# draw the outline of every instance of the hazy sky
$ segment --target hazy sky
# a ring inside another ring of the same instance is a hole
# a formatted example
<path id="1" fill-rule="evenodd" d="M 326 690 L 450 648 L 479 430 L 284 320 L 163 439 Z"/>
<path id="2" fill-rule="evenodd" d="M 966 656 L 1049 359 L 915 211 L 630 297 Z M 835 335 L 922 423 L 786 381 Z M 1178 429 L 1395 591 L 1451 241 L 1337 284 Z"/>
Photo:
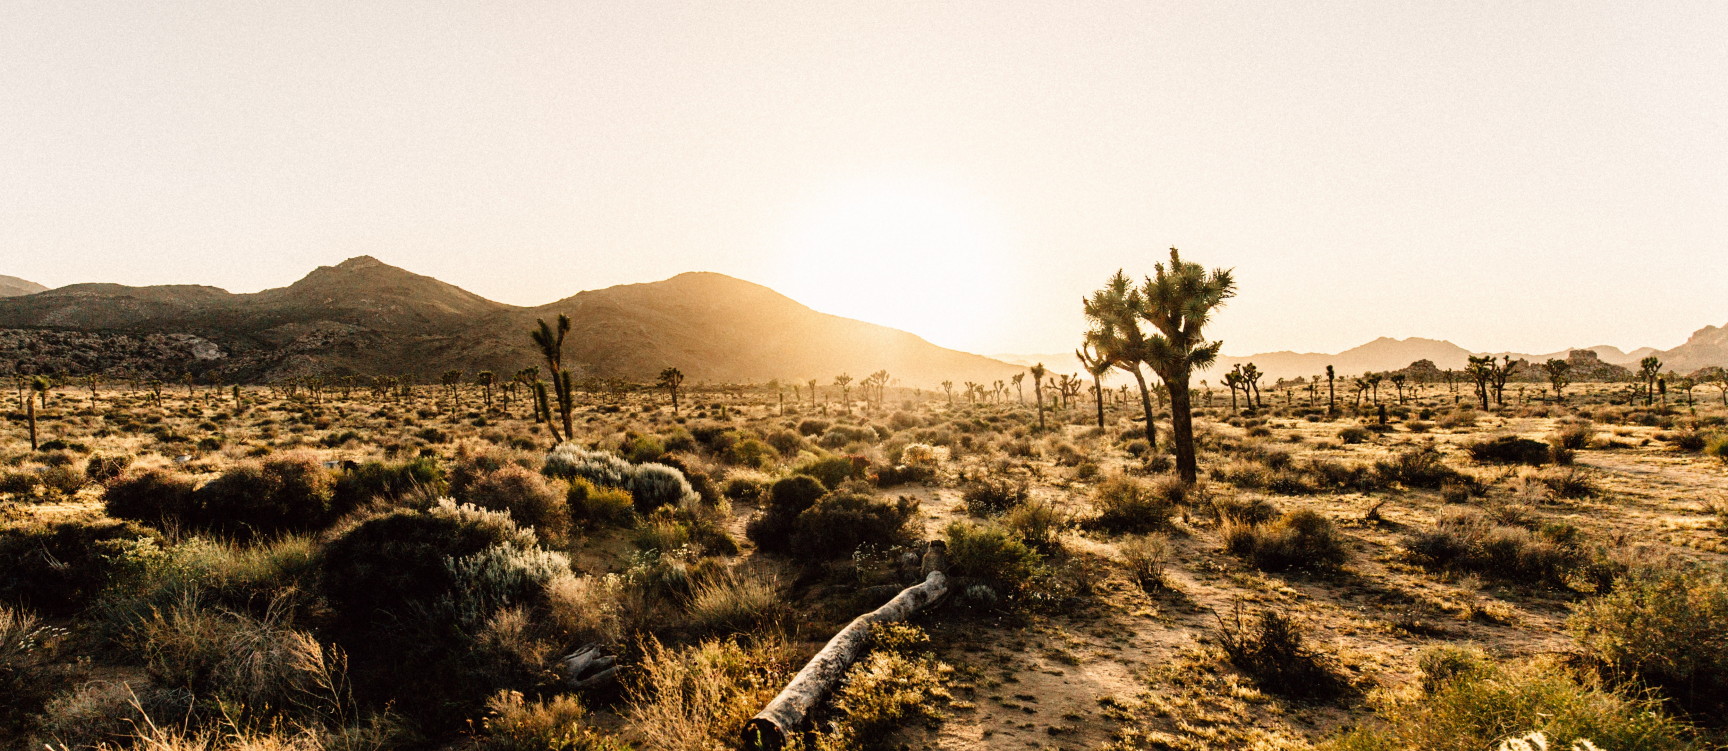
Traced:
<path id="1" fill-rule="evenodd" d="M 1228 354 L 1282 349 L 1336 351 L 1381 335 L 1449 338 L 1470 349 L 1545 352 L 1573 345 L 1676 346 L 1696 327 L 1728 321 L 1728 3 L 1458 2 L 1265 3 L 773 2 L 93 2 L 0 0 L 0 272 L 42 282 L 205 283 L 243 292 L 288 284 L 314 267 L 364 253 L 505 302 L 537 305 L 583 290 L 710 269 L 766 284 L 818 309 L 909 329 L 940 344 L 987 353 L 1071 350 L 1082 326 L 1078 300 L 1120 266 L 1142 275 L 1173 244 L 1194 260 L 1237 268 L 1241 294 L 1216 321 Z"/>

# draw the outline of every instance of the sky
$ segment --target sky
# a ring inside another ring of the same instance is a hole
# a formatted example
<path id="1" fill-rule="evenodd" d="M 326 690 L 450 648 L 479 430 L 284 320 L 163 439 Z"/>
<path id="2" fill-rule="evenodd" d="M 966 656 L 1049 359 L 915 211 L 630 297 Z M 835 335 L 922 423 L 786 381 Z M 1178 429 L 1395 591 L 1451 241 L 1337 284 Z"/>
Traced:
<path id="1" fill-rule="evenodd" d="M 1211 328 L 1228 353 L 1342 350 L 1380 336 L 1445 338 L 1473 350 L 1554 351 L 1570 346 L 1675 347 L 1694 329 L 1728 321 L 1728 3 L 1716 2 L 910 2 L 576 2 L 103 2 L 0 0 L 0 272 L 40 282 L 200 283 L 242 292 L 287 285 L 314 268 L 364 253 L 509 304 L 538 305 L 585 290 L 705 269 L 761 283 L 817 309 L 909 330 L 941 345 L 983 353 L 1071 351 L 1084 327 L 1079 300 L 1119 268 L 1143 276 L 1174 245 L 1193 261 L 1235 269 L 1240 290 Z"/>

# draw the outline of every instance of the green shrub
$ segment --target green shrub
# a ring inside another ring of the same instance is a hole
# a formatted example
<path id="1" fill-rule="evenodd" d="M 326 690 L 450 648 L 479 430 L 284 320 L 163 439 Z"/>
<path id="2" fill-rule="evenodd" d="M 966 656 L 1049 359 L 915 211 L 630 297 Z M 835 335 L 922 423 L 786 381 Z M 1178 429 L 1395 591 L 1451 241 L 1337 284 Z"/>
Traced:
<path id="1" fill-rule="evenodd" d="M 1581 606 L 1568 623 L 1580 644 L 1615 677 L 1633 679 L 1660 689 L 1683 708 L 1701 717 L 1721 718 L 1728 709 L 1728 609 L 1728 578 L 1719 572 L 1672 566 L 1641 569 L 1616 581 L 1612 591 Z"/>
<path id="2" fill-rule="evenodd" d="M 1586 676 L 1578 676 L 1553 658 L 1540 658 L 1513 665 L 1494 665 L 1478 653 L 1451 650 L 1422 657 L 1422 678 L 1418 686 L 1383 696 L 1376 704 L 1377 721 L 1340 734 L 1319 746 L 1325 751 L 1401 751 L 1412 748 L 1427 751 L 1477 751 L 1494 748 L 1506 738 L 1541 730 L 1553 749 L 1573 749 L 1578 741 L 1590 741 L 1598 748 L 1619 751 L 1691 751 L 1703 747 L 1685 725 L 1664 714 L 1655 700 L 1612 692 Z"/>
<path id="3" fill-rule="evenodd" d="M 651 463 L 634 466 L 625 488 L 629 490 L 639 513 L 648 513 L 663 506 L 676 506 L 683 503 L 698 501 L 700 497 L 681 471 L 663 464 Z"/>
<path id="4" fill-rule="evenodd" d="M 1349 558 L 1344 536 L 1329 518 L 1311 510 L 1300 510 L 1285 513 L 1275 520 L 1258 524 L 1226 520 L 1221 531 L 1227 552 L 1248 561 L 1257 568 L 1269 571 L 1281 571 L 1298 568 L 1336 568 Z"/>
<path id="5" fill-rule="evenodd" d="M 197 508 L 192 520 L 196 526 L 240 537 L 319 529 L 335 519 L 333 480 L 317 460 L 309 456 L 275 456 L 260 463 L 239 464 L 194 492 L 194 502 Z"/>
<path id="6" fill-rule="evenodd" d="M 775 482 L 769 489 L 766 507 L 761 515 L 752 520 L 747 527 L 747 537 L 763 550 L 774 552 L 787 552 L 790 548 L 790 537 L 798 515 L 815 503 L 826 491 L 820 481 L 807 475 L 792 475 Z"/>
<path id="7" fill-rule="evenodd" d="M 447 492 L 449 485 L 445 473 L 434 457 L 422 456 L 402 463 L 366 462 L 338 477 L 335 483 L 333 506 L 336 513 L 346 513 L 374 501 L 397 502 L 413 494 L 429 497 L 437 497 Z"/>
<path id="8" fill-rule="evenodd" d="M 1186 487 L 1172 477 L 1156 484 L 1124 475 L 1117 475 L 1106 479 L 1096 487 L 1092 500 L 1095 515 L 1091 522 L 1093 526 L 1115 533 L 1144 533 L 1166 527 L 1176 506 L 1186 498 Z"/>
<path id="9" fill-rule="evenodd" d="M 1051 503 L 1038 500 L 1030 500 L 1018 504 L 1001 517 L 1003 524 L 1028 544 L 1040 549 L 1048 549 L 1054 546 L 1060 533 L 1069 523 L 1069 518 Z"/>
<path id="10" fill-rule="evenodd" d="M 150 469 L 130 474 L 109 483 L 104 492 L 104 507 L 107 514 L 118 519 L 127 519 L 157 525 L 187 521 L 193 512 L 195 482 L 189 477 L 168 469 Z"/>
<path id="11" fill-rule="evenodd" d="M 155 531 L 132 522 L 105 519 L 94 521 L 71 521 L 17 525 L 0 530 L 0 599 L 54 615 L 68 615 L 86 606 L 118 570 L 117 561 L 128 547 L 140 541 L 152 541 L 160 537 Z"/>
<path id="12" fill-rule="evenodd" d="M 952 575 L 992 588 L 997 595 L 1010 597 L 1019 596 L 1044 569 L 1042 556 L 999 525 L 954 521 L 946 530 L 946 547 Z"/>
<path id="13" fill-rule="evenodd" d="M 754 437 L 750 437 L 735 442 L 726 449 L 723 455 L 724 460 L 730 464 L 756 469 L 767 469 L 773 466 L 780 453 L 768 444 Z"/>
<path id="14" fill-rule="evenodd" d="M 575 478 L 570 481 L 566 499 L 566 505 L 574 522 L 586 529 L 632 526 L 636 521 L 637 517 L 633 500 L 628 491 L 618 488 L 598 487 L 584 478 Z"/>
<path id="15" fill-rule="evenodd" d="M 634 433 L 628 436 L 620 448 L 620 452 L 624 458 L 633 463 L 652 462 L 659 460 L 668 450 L 666 443 L 659 437 L 652 435 Z"/>
<path id="16" fill-rule="evenodd" d="M 1704 450 L 1705 454 L 1716 458 L 1728 464 L 1728 433 L 1718 434 L 1707 440 Z"/>
<path id="17" fill-rule="evenodd" d="M 484 723 L 485 734 L 479 739 L 479 747 L 484 751 L 628 751 L 629 747 L 592 726 L 586 710 L 576 696 L 560 695 L 537 701 L 526 701 L 520 691 L 503 690 L 490 697 L 486 703 L 487 714 Z"/>
<path id="18" fill-rule="evenodd" d="M 793 468 L 792 473 L 811 476 L 818 480 L 829 490 L 836 489 L 845 482 L 862 477 L 862 468 L 848 456 L 827 456 L 809 460 Z"/>
<path id="19" fill-rule="evenodd" d="M 609 452 L 589 451 L 574 443 L 565 442 L 559 445 L 546 457 L 541 471 L 548 476 L 569 480 L 582 478 L 599 487 L 612 487 L 627 488 L 633 469 L 630 463 Z"/>
<path id="20" fill-rule="evenodd" d="M 905 496 L 893 502 L 880 499 L 866 489 L 846 486 L 825 495 L 809 508 L 799 514 L 793 524 L 789 542 L 792 553 L 805 560 L 826 560 L 850 555 L 862 545 L 886 547 L 905 541 L 907 524 L 915 517 L 918 507 L 917 501 Z"/>

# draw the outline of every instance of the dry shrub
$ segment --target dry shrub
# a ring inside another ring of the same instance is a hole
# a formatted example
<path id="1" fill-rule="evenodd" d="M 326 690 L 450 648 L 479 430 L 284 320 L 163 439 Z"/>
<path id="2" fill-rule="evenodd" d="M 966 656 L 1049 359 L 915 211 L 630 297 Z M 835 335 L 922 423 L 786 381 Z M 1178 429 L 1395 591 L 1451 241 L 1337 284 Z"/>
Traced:
<path id="1" fill-rule="evenodd" d="M 999 479 L 983 478 L 967 484 L 962 493 L 962 498 L 970 515 L 981 517 L 995 516 L 1001 514 L 1023 502 L 1028 498 L 1029 490 L 1027 483 L 1003 478 Z"/>
<path id="2" fill-rule="evenodd" d="M 1010 509 L 1002 518 L 1002 523 L 1028 544 L 1040 549 L 1049 549 L 1055 545 L 1060 534 L 1070 523 L 1069 517 L 1050 502 L 1039 500 L 1028 500 Z"/>
<path id="3" fill-rule="evenodd" d="M 1558 448 L 1575 451 L 1588 448 L 1594 437 L 1596 431 L 1594 425 L 1588 421 L 1570 421 L 1562 424 L 1559 428 L 1549 439 L 1550 444 Z"/>
<path id="4" fill-rule="evenodd" d="M 459 500 L 484 508 L 506 511 L 520 524 L 533 528 L 545 539 L 555 542 L 563 540 L 570 530 L 571 516 L 565 493 L 551 486 L 543 476 L 513 464 L 507 464 L 491 471 L 480 472 L 464 484 Z"/>
<path id="5" fill-rule="evenodd" d="M 165 469 L 149 469 L 133 473 L 110 482 L 104 493 L 104 505 L 106 513 L 114 518 L 135 520 L 158 526 L 185 521 L 192 510 L 193 495 L 196 485 L 192 478 L 177 472 Z"/>
<path id="6" fill-rule="evenodd" d="M 1579 675 L 1550 656 L 1509 665 L 1495 664 L 1479 652 L 1445 648 L 1425 653 L 1420 661 L 1422 676 L 1417 685 L 1381 694 L 1375 702 L 1377 720 L 1336 736 L 1319 747 L 1325 751 L 1395 751 L 1408 748 L 1441 751 L 1475 751 L 1492 748 L 1509 737 L 1540 731 L 1553 749 L 1579 749 L 1585 740 L 1596 745 L 1587 747 L 1625 751 L 1687 751 L 1703 747 L 1689 727 L 1665 714 L 1660 704 L 1652 698 L 1614 692 L 1589 676 Z"/>
<path id="7" fill-rule="evenodd" d="M 940 718 L 939 703 L 951 697 L 947 685 L 954 668 L 928 655 L 911 655 L 897 651 L 877 649 L 849 669 L 835 693 L 833 707 L 842 718 L 837 724 L 835 736 L 852 739 L 851 747 L 867 749 L 884 747 L 893 730 L 915 720 Z"/>
<path id="8" fill-rule="evenodd" d="M 1474 573 L 1532 585 L 1563 586 L 1570 578 L 1581 577 L 1588 581 L 1602 581 L 1612 572 L 1612 566 L 1584 549 L 1576 529 L 1566 525 L 1548 525 L 1534 532 L 1523 527 L 1499 523 L 1477 510 L 1441 516 L 1432 528 L 1407 534 L 1403 542 L 1404 549 L 1415 563 L 1429 569 Z"/>
<path id="9" fill-rule="evenodd" d="M 1329 697 L 1340 693 L 1346 686 L 1327 657 L 1308 646 L 1305 634 L 1297 623 L 1276 611 L 1268 610 L 1248 620 L 1243 619 L 1242 607 L 1238 603 L 1229 621 L 1218 617 L 1219 627 L 1216 637 L 1229 662 L 1251 678 L 1264 690 L 1281 695 L 1303 697 Z"/>
<path id="10" fill-rule="evenodd" d="M 1536 466 L 1549 462 L 1553 457 L 1552 449 L 1547 443 L 1510 435 L 1505 435 L 1469 443 L 1464 447 L 1472 460 L 1481 463 L 1524 464 Z"/>
<path id="11" fill-rule="evenodd" d="M 1119 554 L 1132 579 L 1145 590 L 1161 589 L 1166 586 L 1164 572 L 1172 554 L 1168 538 L 1160 533 L 1126 537 L 1118 546 Z"/>
<path id="12" fill-rule="evenodd" d="M 6 698 L 0 705 L 0 730 L 10 735 L 21 729 L 31 715 L 40 710 L 59 681 L 65 677 L 56 662 L 63 631 L 45 625 L 30 613 L 0 604 L 0 695 Z"/>
<path id="13" fill-rule="evenodd" d="M 919 502 L 905 495 L 892 502 L 877 497 L 862 486 L 845 486 L 824 496 L 798 516 L 793 524 L 789 542 L 792 553 L 806 560 L 827 560 L 850 555 L 861 546 L 887 547 L 904 541 L 908 535 L 908 526 L 917 513 Z"/>
<path id="14" fill-rule="evenodd" d="M 686 647 L 667 647 L 652 638 L 643 645 L 643 656 L 635 680 L 627 687 L 628 705 L 625 711 L 627 737 L 645 747 L 667 751 L 717 751 L 734 747 L 740 727 L 779 692 L 791 675 L 787 645 L 774 638 L 747 644 L 736 640 L 710 640 Z"/>
<path id="15" fill-rule="evenodd" d="M 1227 552 L 1248 561 L 1257 568 L 1268 571 L 1281 571 L 1299 568 L 1313 569 L 1336 568 L 1349 558 L 1344 536 L 1329 518 L 1308 509 L 1283 514 L 1275 520 L 1258 524 L 1228 519 L 1223 523 L 1221 532 Z"/>
<path id="16" fill-rule="evenodd" d="M 572 643 L 601 642 L 614 642 L 622 636 L 620 618 L 623 579 L 616 575 L 596 576 L 558 575 L 547 585 L 548 614 L 555 627 Z"/>
<path id="17" fill-rule="evenodd" d="M 1582 605 L 1569 623 L 1573 635 L 1614 678 L 1635 680 L 1659 689 L 1696 716 L 1721 718 L 1728 709 L 1728 641 L 1722 637 L 1728 633 L 1728 579 L 1723 573 L 1672 565 L 1643 568 L 1616 581 L 1612 592 Z"/>
<path id="18" fill-rule="evenodd" d="M 1374 468 L 1377 475 L 1386 482 L 1395 482 L 1411 488 L 1437 489 L 1448 483 L 1468 484 L 1469 479 L 1444 464 L 1443 458 L 1438 449 L 1430 444 L 1406 451 L 1401 452 L 1392 459 L 1377 461 Z"/>
<path id="19" fill-rule="evenodd" d="M 736 569 L 719 576 L 711 577 L 695 586 L 686 606 L 690 627 L 698 632 L 719 633 L 750 632 L 780 620 L 788 613 L 788 607 L 781 594 L 778 582 L 771 574 L 750 569 Z"/>
<path id="20" fill-rule="evenodd" d="M 479 740 L 479 747 L 485 751 L 627 751 L 628 747 L 620 741 L 609 737 L 589 724 L 587 712 L 577 697 L 565 695 L 527 702 L 519 691 L 502 691 L 487 700 L 487 716 L 484 722 L 485 735 Z"/>
<path id="21" fill-rule="evenodd" d="M 1167 526 L 1176 506 L 1187 499 L 1188 487 L 1174 477 L 1165 477 L 1153 482 L 1123 475 L 1109 477 L 1097 486 L 1092 499 L 1095 515 L 1090 523 L 1098 528 L 1117 533 L 1141 533 L 1153 531 Z"/>
<path id="22" fill-rule="evenodd" d="M 237 465 L 194 492 L 195 512 L 190 520 L 195 526 L 245 538 L 252 536 L 319 529 L 334 521 L 334 480 L 314 456 L 307 454 L 284 454 L 260 462 Z"/>

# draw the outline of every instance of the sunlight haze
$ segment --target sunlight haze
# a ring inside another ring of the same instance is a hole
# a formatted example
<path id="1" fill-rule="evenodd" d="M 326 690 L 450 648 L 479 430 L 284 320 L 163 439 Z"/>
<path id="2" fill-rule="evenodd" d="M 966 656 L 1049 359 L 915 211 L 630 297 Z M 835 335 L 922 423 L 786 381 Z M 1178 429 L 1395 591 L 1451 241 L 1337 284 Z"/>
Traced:
<path id="1" fill-rule="evenodd" d="M 765 285 L 818 310 L 891 326 L 970 352 L 1068 352 L 1083 329 L 1079 300 L 1118 268 L 1146 275 L 1171 245 L 1204 265 L 1235 267 L 1240 290 L 1211 330 L 1229 353 L 1342 350 L 1381 336 L 1446 338 L 1472 350 L 1554 351 L 1568 346 L 1673 347 L 1698 327 L 1728 323 L 1728 137 L 1728 3 L 904 3 L 367 2 L 103 3 L 9 0 L 0 6 L 0 272 L 41 283 L 208 284 L 240 292 L 287 285 L 313 268 L 365 254 L 506 303 L 536 306 L 586 290 L 706 269 Z"/>

